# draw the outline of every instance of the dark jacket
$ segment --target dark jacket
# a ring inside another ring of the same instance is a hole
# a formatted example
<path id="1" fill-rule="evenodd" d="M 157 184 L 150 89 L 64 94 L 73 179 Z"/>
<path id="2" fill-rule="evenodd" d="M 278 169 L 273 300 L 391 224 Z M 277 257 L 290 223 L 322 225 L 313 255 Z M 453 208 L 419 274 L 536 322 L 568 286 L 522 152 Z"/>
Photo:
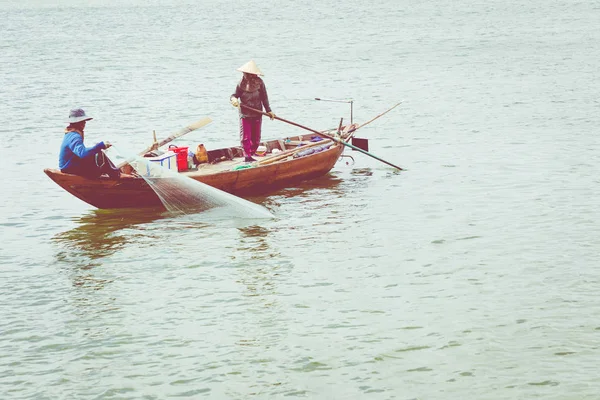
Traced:
<path id="1" fill-rule="evenodd" d="M 235 93 L 230 96 L 240 99 L 241 105 L 246 105 L 258 110 L 263 110 L 263 105 L 266 112 L 271 112 L 266 88 L 264 82 L 258 76 L 255 80 L 254 84 L 247 85 L 247 83 L 243 78 L 236 87 Z M 260 118 L 262 115 L 248 110 L 241 107 L 241 118 Z"/>

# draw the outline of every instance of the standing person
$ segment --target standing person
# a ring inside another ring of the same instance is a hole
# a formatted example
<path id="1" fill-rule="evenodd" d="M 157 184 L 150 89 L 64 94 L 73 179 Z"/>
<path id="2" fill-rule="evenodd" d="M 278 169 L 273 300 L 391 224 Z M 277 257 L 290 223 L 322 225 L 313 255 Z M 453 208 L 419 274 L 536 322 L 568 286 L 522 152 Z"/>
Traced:
<path id="1" fill-rule="evenodd" d="M 100 176 L 104 173 L 108 174 L 111 178 L 120 178 L 120 170 L 116 168 L 104 154 L 101 150 L 109 148 L 111 146 L 109 142 L 100 142 L 93 146 L 88 148 L 84 144 L 84 131 L 87 121 L 94 119 L 87 116 L 84 110 L 79 108 L 70 111 L 69 120 L 69 124 L 65 130 L 65 134 L 61 145 L 59 157 L 59 168 L 61 172 L 78 175 L 90 178 L 96 178 Z"/>
<path id="2" fill-rule="evenodd" d="M 243 72 L 243 76 L 235 91 L 230 97 L 230 102 L 234 107 L 238 107 L 242 104 L 261 111 L 264 109 L 272 121 L 276 117 L 270 107 L 266 87 L 259 75 L 263 75 L 253 60 L 251 60 L 236 70 Z M 262 114 L 257 113 L 243 108 L 240 109 L 240 136 L 246 162 L 257 161 L 251 157 L 255 154 L 261 139 Z"/>

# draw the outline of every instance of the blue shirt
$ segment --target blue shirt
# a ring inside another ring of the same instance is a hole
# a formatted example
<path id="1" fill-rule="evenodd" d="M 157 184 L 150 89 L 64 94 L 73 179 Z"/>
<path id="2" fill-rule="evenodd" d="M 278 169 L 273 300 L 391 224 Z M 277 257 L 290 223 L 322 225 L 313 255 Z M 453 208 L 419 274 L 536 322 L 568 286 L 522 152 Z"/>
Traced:
<path id="1" fill-rule="evenodd" d="M 92 156 L 98 153 L 100 150 L 105 148 L 104 142 L 100 142 L 89 148 L 85 148 L 82 137 L 78 132 L 72 131 L 65 134 L 61 145 L 59 157 L 59 169 L 63 170 L 78 162 L 77 158 L 81 159 Z"/>

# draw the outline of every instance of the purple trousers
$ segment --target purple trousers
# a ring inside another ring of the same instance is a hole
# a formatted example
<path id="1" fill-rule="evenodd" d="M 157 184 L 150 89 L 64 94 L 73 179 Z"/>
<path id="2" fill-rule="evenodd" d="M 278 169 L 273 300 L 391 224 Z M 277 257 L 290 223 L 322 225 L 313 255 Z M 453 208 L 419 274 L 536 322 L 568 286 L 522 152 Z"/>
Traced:
<path id="1" fill-rule="evenodd" d="M 240 135 L 241 143 L 244 152 L 244 156 L 249 157 L 254 155 L 259 145 L 261 137 L 261 133 L 262 117 L 256 118 L 240 118 Z"/>

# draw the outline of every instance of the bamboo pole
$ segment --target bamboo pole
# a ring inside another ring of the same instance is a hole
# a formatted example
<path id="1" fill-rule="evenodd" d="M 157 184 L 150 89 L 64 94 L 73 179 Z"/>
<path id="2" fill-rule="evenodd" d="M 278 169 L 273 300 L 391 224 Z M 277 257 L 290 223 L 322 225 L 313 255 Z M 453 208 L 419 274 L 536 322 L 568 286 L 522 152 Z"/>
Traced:
<path id="1" fill-rule="evenodd" d="M 403 170 L 404 169 L 380 158 L 366 151 L 339 139 L 321 132 L 315 130 L 291 121 L 276 116 L 273 118 L 281 121 L 301 128 L 312 132 L 322 137 L 344 145 L 369 156 L 395 168 L 399 170 Z M 240 106 L 254 112 L 259 113 L 263 115 L 271 117 L 270 115 L 260 110 L 255 109 L 247 106 L 241 103 Z M 383 113 L 371 120 L 369 123 L 376 119 L 386 113 Z M 392 107 L 393 108 L 400 104 L 399 102 L 396 106 Z"/>

